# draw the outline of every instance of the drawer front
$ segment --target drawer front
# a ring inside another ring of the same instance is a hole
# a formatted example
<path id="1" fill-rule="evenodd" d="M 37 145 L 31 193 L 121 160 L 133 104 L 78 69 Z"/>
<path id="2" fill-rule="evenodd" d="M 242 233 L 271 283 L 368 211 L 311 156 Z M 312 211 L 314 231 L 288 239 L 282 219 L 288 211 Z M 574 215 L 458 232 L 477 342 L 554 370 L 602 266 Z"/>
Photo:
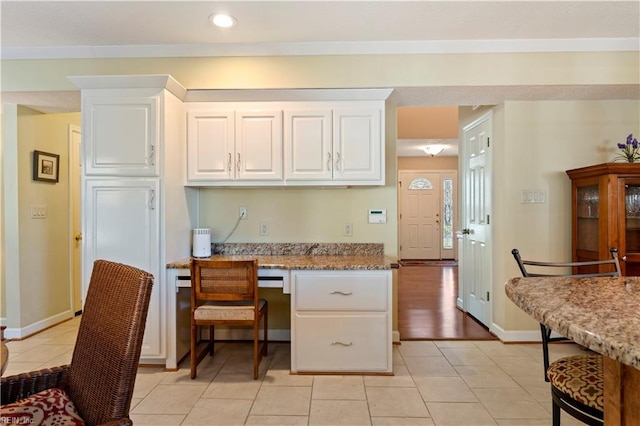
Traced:
<path id="1" fill-rule="evenodd" d="M 293 372 L 391 372 L 391 341 L 389 327 L 389 318 L 387 314 L 380 314 L 348 315 L 297 314 L 295 321 L 294 351 L 292 367 Z"/>
<path id="2" fill-rule="evenodd" d="M 326 273 L 318 274 L 295 274 L 293 278 L 294 284 L 294 310 L 307 310 L 340 311 L 350 310 L 361 311 L 388 311 L 390 304 L 390 281 L 387 273 L 369 274 L 356 272 L 352 274 L 336 273 Z"/>

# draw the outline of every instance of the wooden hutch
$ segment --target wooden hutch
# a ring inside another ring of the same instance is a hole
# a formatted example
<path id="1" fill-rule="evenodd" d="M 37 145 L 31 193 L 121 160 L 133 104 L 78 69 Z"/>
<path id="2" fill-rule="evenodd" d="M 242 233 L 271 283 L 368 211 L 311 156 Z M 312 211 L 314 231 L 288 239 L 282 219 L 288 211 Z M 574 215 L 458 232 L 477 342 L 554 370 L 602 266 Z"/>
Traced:
<path id="1" fill-rule="evenodd" d="M 618 249 L 622 274 L 626 276 L 640 276 L 640 163 L 605 163 L 566 171 L 572 182 L 572 261 L 580 261 L 606 259 L 610 257 L 610 249 L 614 247 Z M 589 272 L 585 270 L 579 273 Z"/>

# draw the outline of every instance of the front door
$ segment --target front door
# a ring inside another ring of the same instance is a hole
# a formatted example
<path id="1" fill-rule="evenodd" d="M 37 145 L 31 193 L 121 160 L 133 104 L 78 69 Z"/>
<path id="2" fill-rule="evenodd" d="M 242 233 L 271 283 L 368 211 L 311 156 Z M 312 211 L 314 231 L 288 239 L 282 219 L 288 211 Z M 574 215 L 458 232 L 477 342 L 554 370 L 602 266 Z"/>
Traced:
<path id="1" fill-rule="evenodd" d="M 490 153 L 492 125 L 492 114 L 488 113 L 464 128 L 463 146 L 464 182 L 464 211 L 462 249 L 460 285 L 463 289 L 465 310 L 486 326 L 491 326 L 491 254 L 490 245 L 491 187 L 491 160 Z"/>
<path id="2" fill-rule="evenodd" d="M 441 254 L 441 186 L 439 173 L 429 173 L 421 171 L 399 171 L 400 207 L 400 259 L 441 259 Z"/>

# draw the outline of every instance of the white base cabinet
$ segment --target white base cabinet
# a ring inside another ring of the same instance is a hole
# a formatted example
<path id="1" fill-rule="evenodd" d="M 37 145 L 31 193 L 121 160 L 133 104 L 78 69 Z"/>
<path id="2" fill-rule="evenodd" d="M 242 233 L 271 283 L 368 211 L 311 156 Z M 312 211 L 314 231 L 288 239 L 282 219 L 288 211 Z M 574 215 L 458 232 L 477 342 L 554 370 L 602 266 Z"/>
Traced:
<path id="1" fill-rule="evenodd" d="M 390 270 L 372 271 L 349 270 L 331 271 L 291 271 L 292 288 L 291 315 L 291 373 L 363 373 L 392 374 L 392 279 Z"/>

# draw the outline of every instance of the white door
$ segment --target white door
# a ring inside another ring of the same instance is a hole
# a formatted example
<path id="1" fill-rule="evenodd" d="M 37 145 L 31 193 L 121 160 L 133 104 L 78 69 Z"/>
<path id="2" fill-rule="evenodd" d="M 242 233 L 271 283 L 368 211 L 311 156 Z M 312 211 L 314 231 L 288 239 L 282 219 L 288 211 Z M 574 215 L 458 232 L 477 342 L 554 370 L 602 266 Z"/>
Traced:
<path id="1" fill-rule="evenodd" d="M 283 167 L 282 148 L 283 144 L 282 131 L 282 111 L 252 110 L 250 111 L 236 111 L 236 130 L 235 134 L 236 140 L 236 156 L 235 161 L 237 174 L 236 178 L 240 180 L 283 180 Z"/>
<path id="2" fill-rule="evenodd" d="M 285 180 L 331 180 L 333 167 L 332 140 L 332 111 L 328 109 L 320 109 L 316 110 L 286 110 L 284 119 L 285 175 Z"/>
<path id="3" fill-rule="evenodd" d="M 333 165 L 334 169 L 333 176 L 334 180 L 348 180 L 379 181 L 383 175 L 382 171 L 384 167 L 381 154 L 383 147 L 382 107 L 378 108 L 373 107 L 340 107 L 334 109 L 333 124 Z"/>
<path id="4" fill-rule="evenodd" d="M 399 171 L 400 199 L 400 259 L 441 259 L 441 218 L 440 213 L 442 209 L 440 177 L 439 173 L 429 173 L 421 171 Z"/>
<path id="5" fill-rule="evenodd" d="M 83 303 L 82 296 L 82 206 L 81 200 L 82 162 L 81 139 L 81 131 L 79 127 L 74 125 L 69 125 L 69 186 L 70 200 L 69 204 L 70 208 L 71 250 L 71 305 L 74 313 L 82 310 Z"/>
<path id="6" fill-rule="evenodd" d="M 234 111 L 203 109 L 192 109 L 187 112 L 187 180 L 194 182 L 212 180 L 233 180 L 235 176 L 236 165 L 235 161 L 234 134 Z"/>
<path id="7" fill-rule="evenodd" d="M 155 281 L 150 302 L 142 350 L 142 356 L 162 356 L 164 349 L 164 325 L 161 321 L 160 313 L 161 301 L 161 282 L 159 262 L 160 254 L 159 227 L 159 213 L 161 204 L 159 198 L 159 181 L 155 179 L 85 179 L 85 200 L 84 237 L 85 241 L 84 264 L 84 295 L 90 280 L 94 260 L 104 259 L 130 265 L 149 272 L 154 275 Z"/>
<path id="8" fill-rule="evenodd" d="M 463 254 L 461 262 L 460 286 L 464 289 L 465 303 L 465 310 L 486 326 L 491 326 L 491 260 L 490 239 L 491 191 L 491 167 L 490 144 L 492 133 L 492 115 L 489 113 L 463 128 L 463 159 L 465 177 L 463 192 L 464 196 L 463 245 Z"/>

